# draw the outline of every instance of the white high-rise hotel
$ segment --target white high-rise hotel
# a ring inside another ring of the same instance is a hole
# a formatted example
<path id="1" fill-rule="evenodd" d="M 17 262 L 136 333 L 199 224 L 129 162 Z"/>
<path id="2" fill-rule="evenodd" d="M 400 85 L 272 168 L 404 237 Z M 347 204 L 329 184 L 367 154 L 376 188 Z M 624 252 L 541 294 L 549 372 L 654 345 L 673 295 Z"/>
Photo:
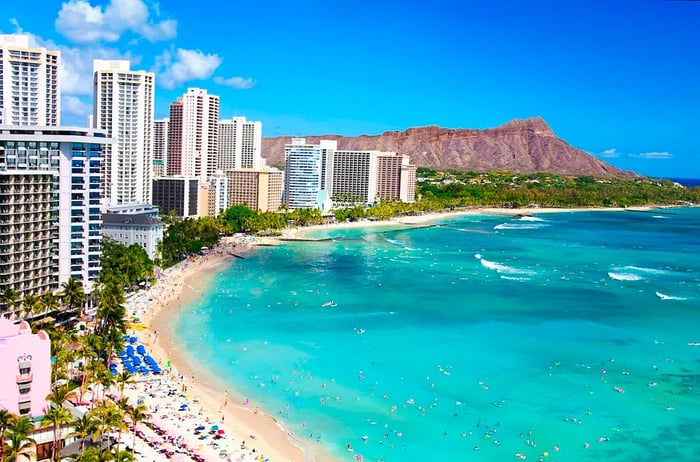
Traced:
<path id="1" fill-rule="evenodd" d="M 21 35 L 0 35 L 0 125 L 39 126 L 60 126 L 60 83 L 58 78 L 60 53 L 56 51 L 49 51 L 44 48 L 29 48 L 29 36 Z"/>
<path id="2" fill-rule="evenodd" d="M 105 149 L 112 141 L 100 130 L 59 126 L 59 53 L 41 48 L 29 48 L 29 36 L 0 36 L 0 292 L 11 288 L 22 298 L 30 294 L 41 295 L 47 291 L 54 291 L 71 277 L 80 281 L 88 293 L 101 268 L 101 213 L 103 158 Z"/>
<path id="3" fill-rule="evenodd" d="M 153 158 L 153 133 L 155 77 L 154 73 L 142 71 L 131 71 L 129 60 L 94 60 L 94 103 L 93 122 L 95 127 L 106 131 L 108 136 L 114 138 L 115 144 L 106 148 L 104 184 L 106 202 L 111 205 L 121 205 L 139 203 L 151 203 L 152 198 Z"/>
<path id="4" fill-rule="evenodd" d="M 261 154 L 262 144 L 262 126 L 261 122 L 247 121 L 245 117 L 234 117 L 229 120 L 219 121 L 218 169 L 224 171 L 243 168 L 252 169 L 259 169 L 265 164 Z"/>

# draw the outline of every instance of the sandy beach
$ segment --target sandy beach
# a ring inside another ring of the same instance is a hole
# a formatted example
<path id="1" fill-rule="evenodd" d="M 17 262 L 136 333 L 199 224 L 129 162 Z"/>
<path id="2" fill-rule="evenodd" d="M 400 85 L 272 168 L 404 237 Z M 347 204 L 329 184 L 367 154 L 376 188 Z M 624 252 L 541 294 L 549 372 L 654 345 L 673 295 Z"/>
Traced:
<path id="1" fill-rule="evenodd" d="M 194 450 L 206 460 L 220 460 L 241 461 L 245 460 L 297 462 L 317 460 L 333 460 L 326 457 L 321 459 L 318 452 L 307 448 L 306 453 L 276 421 L 256 406 L 254 399 L 238 396 L 235 390 L 229 390 L 202 367 L 187 360 L 172 333 L 174 313 L 191 303 L 206 290 L 214 275 L 223 269 L 232 256 L 231 252 L 243 253 L 251 248 L 248 241 L 239 240 L 234 244 L 230 240 L 209 253 L 183 262 L 165 271 L 154 286 L 128 301 L 127 311 L 131 318 L 138 317 L 144 327 L 131 331 L 164 369 L 167 361 L 171 362 L 171 370 L 160 377 L 138 382 L 125 390 L 125 395 L 134 401 L 140 401 L 149 406 L 152 417 L 150 421 L 166 433 L 165 437 Z M 140 460 L 163 460 L 171 458 L 166 453 L 158 459 L 153 459 L 153 454 L 147 451 Z M 145 442 L 137 442 L 137 451 L 146 446 Z M 209 438 L 211 428 L 217 429 L 213 432 L 217 439 Z M 181 410 L 182 404 L 187 404 L 187 409 Z M 198 427 L 206 430 L 195 431 Z"/>

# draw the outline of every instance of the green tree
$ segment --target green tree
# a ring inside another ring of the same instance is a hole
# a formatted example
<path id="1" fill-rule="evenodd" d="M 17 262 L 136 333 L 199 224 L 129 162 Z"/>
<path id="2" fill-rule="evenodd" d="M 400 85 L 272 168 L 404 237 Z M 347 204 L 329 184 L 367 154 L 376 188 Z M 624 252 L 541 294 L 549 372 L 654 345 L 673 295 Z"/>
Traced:
<path id="1" fill-rule="evenodd" d="M 86 301 L 86 295 L 82 283 L 74 277 L 70 277 L 67 281 L 62 284 L 61 288 L 60 297 L 62 302 L 67 305 L 69 310 L 72 311 L 76 308 L 80 307 L 82 309 Z"/>
<path id="2" fill-rule="evenodd" d="M 2 309 L 2 312 L 13 310 L 17 306 L 19 298 L 18 293 L 14 290 L 8 286 L 0 295 L 0 305 Z"/>
<path id="3" fill-rule="evenodd" d="M 55 462 L 62 460 L 60 456 L 62 444 L 62 432 L 64 427 L 71 422 L 72 416 L 69 410 L 61 405 L 56 404 L 45 411 L 45 414 L 40 423 L 40 428 L 52 427 L 53 431 L 53 439 L 51 460 Z"/>
<path id="4" fill-rule="evenodd" d="M 12 461 L 16 461 L 21 457 L 31 460 L 31 450 L 35 443 L 34 439 L 28 435 L 34 430 L 34 426 L 30 418 L 26 416 L 21 416 L 12 419 L 5 431 L 5 443 L 4 450 L 5 460 Z"/>

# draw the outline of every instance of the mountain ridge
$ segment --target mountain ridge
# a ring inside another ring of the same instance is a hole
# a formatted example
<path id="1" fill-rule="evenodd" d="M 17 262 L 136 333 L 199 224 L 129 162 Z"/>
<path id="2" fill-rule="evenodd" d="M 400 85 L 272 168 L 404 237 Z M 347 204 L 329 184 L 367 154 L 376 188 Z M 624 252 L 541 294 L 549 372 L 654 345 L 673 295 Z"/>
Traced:
<path id="1" fill-rule="evenodd" d="M 340 135 L 305 135 L 308 144 L 318 144 L 321 139 L 338 141 L 338 149 L 393 151 L 410 157 L 411 163 L 417 166 L 441 169 L 475 170 L 480 172 L 498 169 L 521 173 L 547 172 L 564 175 L 590 175 L 600 177 L 638 177 L 636 173 L 619 169 L 571 145 L 557 137 L 549 125 L 539 116 L 525 119 L 514 119 L 498 127 L 483 129 L 461 129 L 445 128 L 434 125 L 409 128 L 403 131 L 387 131 L 378 135 L 362 135 L 351 137 Z M 284 162 L 284 145 L 291 142 L 291 136 L 263 137 L 262 152 L 269 164 Z"/>

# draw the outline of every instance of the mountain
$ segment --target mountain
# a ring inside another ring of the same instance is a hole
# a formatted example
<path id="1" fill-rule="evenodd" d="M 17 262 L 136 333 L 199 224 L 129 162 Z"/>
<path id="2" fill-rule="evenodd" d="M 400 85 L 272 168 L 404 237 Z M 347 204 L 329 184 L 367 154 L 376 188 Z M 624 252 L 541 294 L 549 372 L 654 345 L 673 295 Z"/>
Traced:
<path id="1" fill-rule="evenodd" d="M 435 126 L 413 128 L 403 131 L 389 131 L 379 135 L 363 135 L 355 137 L 347 137 L 339 135 L 306 136 L 307 143 L 318 144 L 321 139 L 337 140 L 339 149 L 391 151 L 410 156 L 413 165 L 441 169 L 453 168 L 462 170 L 485 171 L 497 169 L 522 173 L 547 172 L 565 175 L 591 175 L 599 177 L 613 176 L 628 178 L 638 176 L 632 172 L 621 170 L 571 146 L 563 140 L 558 138 L 543 119 L 537 118 L 516 119 L 496 128 L 480 130 L 464 129 L 448 129 Z M 262 151 L 269 164 L 284 162 L 284 145 L 291 142 L 291 136 L 263 138 Z"/>

